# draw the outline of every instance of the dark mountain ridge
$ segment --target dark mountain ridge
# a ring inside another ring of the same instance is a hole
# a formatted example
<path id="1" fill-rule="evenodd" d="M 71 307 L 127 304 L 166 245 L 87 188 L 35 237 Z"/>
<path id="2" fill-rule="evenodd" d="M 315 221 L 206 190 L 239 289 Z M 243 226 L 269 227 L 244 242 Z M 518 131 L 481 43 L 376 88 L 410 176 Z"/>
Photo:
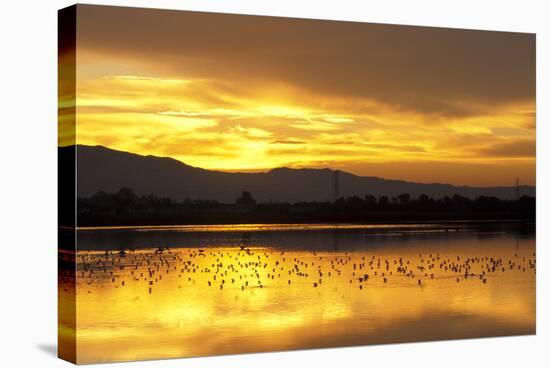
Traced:
<path id="1" fill-rule="evenodd" d="M 407 192 L 413 199 L 423 194 L 436 199 L 457 194 L 472 199 L 482 196 L 492 196 L 502 199 L 515 199 L 519 188 L 519 194 L 535 197 L 535 186 L 483 187 L 457 186 L 435 183 L 429 184 L 354 175 L 346 172 L 327 169 L 301 169 L 279 168 L 260 173 L 232 173 L 208 170 L 187 165 L 172 158 L 140 155 L 111 149 L 101 146 L 79 145 L 59 148 L 59 155 L 74 155 L 76 146 L 78 183 L 77 188 L 78 197 L 89 197 L 100 191 L 113 193 L 124 187 L 129 187 L 138 195 L 152 194 L 178 201 L 187 199 L 198 200 L 213 200 L 223 203 L 233 203 L 243 190 L 249 191 L 258 202 L 322 202 L 333 201 L 336 197 L 363 196 L 368 195 L 394 197 Z"/>

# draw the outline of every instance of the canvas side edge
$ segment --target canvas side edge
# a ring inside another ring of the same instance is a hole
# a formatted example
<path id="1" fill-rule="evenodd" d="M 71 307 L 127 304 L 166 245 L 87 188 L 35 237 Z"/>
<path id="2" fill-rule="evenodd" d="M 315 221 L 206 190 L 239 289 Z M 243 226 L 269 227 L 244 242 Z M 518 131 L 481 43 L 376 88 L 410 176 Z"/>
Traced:
<path id="1" fill-rule="evenodd" d="M 76 323 L 76 180 L 76 34 L 76 4 L 58 11 L 58 16 L 58 358 L 77 364 Z"/>

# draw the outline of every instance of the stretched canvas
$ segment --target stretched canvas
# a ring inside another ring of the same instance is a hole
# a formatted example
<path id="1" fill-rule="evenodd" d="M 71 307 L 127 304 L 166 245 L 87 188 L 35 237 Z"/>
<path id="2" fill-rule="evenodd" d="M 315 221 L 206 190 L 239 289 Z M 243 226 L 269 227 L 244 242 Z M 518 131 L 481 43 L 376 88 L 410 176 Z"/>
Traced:
<path id="1" fill-rule="evenodd" d="M 76 5 L 59 11 L 59 357 L 78 364 L 453 339 L 535 334 L 535 307 L 535 34 L 531 34 L 87 5 Z"/>

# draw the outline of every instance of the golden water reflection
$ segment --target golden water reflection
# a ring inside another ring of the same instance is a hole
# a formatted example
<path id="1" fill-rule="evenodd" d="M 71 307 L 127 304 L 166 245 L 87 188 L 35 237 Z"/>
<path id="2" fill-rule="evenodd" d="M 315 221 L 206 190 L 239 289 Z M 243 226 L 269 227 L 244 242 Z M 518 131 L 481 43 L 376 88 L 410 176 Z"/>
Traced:
<path id="1" fill-rule="evenodd" d="M 143 249 L 132 251 L 79 251 L 77 269 L 77 347 L 79 363 L 177 357 L 366 344 L 535 333 L 535 248 L 533 239 L 523 239 L 520 247 L 500 238 L 478 241 L 464 241 L 442 245 L 428 245 L 420 251 L 417 247 L 390 247 L 365 250 L 329 251 L 285 250 L 251 244 L 245 246 L 159 249 Z"/>

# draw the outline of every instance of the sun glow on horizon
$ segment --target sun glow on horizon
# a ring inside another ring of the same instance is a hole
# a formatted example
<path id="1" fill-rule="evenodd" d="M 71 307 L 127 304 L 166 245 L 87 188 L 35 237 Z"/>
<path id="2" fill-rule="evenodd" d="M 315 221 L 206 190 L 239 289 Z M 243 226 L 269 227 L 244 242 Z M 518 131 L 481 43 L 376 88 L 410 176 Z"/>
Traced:
<path id="1" fill-rule="evenodd" d="M 297 104 L 272 104 L 268 101 L 256 101 L 234 95 L 229 97 L 233 104 L 221 107 L 197 96 L 193 92 L 200 90 L 212 95 L 218 94 L 210 82 L 145 76 L 119 76 L 115 75 L 80 82 L 77 96 L 78 126 L 78 144 L 101 145 L 111 148 L 145 155 L 168 156 L 193 166 L 230 172 L 258 172 L 280 167 L 303 168 L 318 168 L 327 167 L 349 171 L 358 174 L 399 178 L 397 172 L 390 170 L 377 174 L 385 163 L 406 163 L 420 166 L 435 162 L 452 162 L 468 170 L 474 165 L 534 165 L 534 131 L 531 126 L 533 104 L 528 103 L 506 106 L 484 116 L 446 118 L 435 116 L 424 116 L 381 105 L 360 113 L 333 107 L 324 102 L 325 110 Z M 372 170 L 360 170 L 361 164 Z"/>

